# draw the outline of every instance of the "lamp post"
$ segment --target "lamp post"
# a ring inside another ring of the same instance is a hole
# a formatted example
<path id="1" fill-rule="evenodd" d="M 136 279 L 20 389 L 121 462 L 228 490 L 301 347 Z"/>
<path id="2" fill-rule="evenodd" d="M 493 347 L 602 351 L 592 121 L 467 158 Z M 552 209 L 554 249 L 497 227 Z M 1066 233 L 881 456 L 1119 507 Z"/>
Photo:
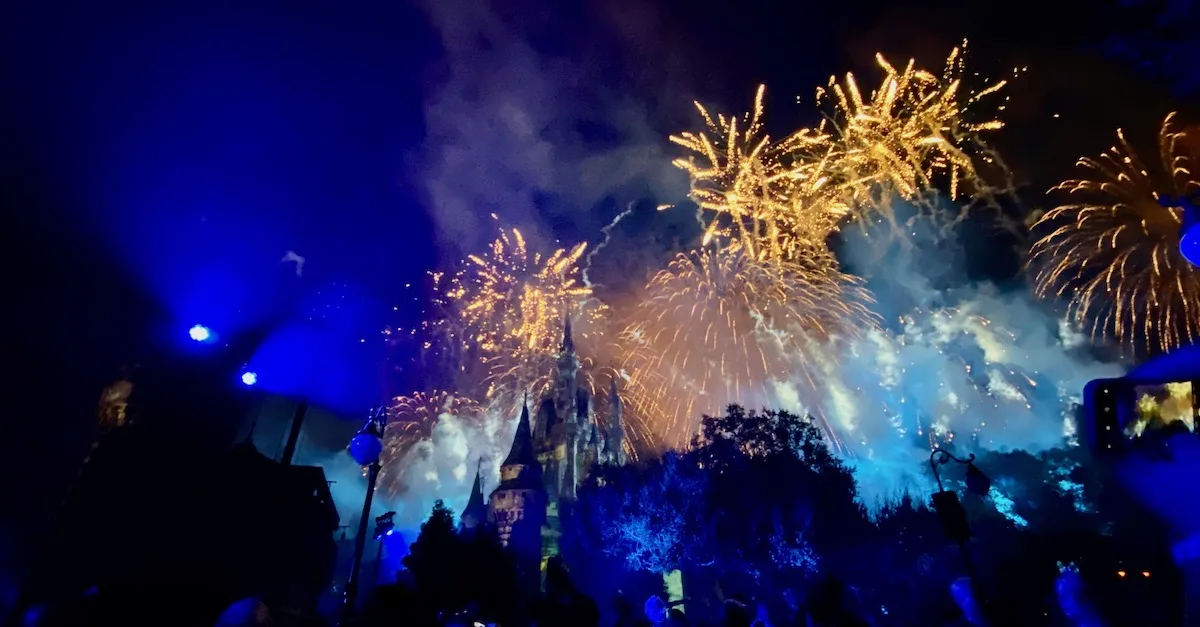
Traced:
<path id="1" fill-rule="evenodd" d="M 968 490 L 979 496 L 987 496 L 991 486 L 991 480 L 974 465 L 975 455 L 971 454 L 966 460 L 962 459 L 941 448 L 935 448 L 930 454 L 930 463 L 938 488 L 932 499 L 933 505 L 947 535 L 958 544 L 969 578 L 975 579 L 974 567 L 967 546 L 971 534 L 965 511 L 955 492 L 945 490 L 939 472 L 939 466 L 954 462 L 967 465 L 966 484 Z"/>
<path id="2" fill-rule="evenodd" d="M 345 589 L 339 624 L 344 624 L 353 614 L 356 603 L 359 585 L 359 573 L 364 549 L 373 497 L 379 473 L 381 469 L 380 460 L 383 446 L 382 437 L 387 420 L 386 407 L 380 407 L 372 410 L 365 424 L 351 440 L 348 449 L 353 459 L 359 464 L 368 468 L 368 483 L 358 529 L 355 539 L 355 547 L 350 572 Z"/>
<path id="3" fill-rule="evenodd" d="M 376 525 L 374 532 L 374 539 L 378 543 L 374 576 L 374 586 L 378 587 L 384 546 L 384 541 L 386 537 L 392 535 L 395 526 L 394 519 L 396 512 L 390 511 L 375 518 Z"/>

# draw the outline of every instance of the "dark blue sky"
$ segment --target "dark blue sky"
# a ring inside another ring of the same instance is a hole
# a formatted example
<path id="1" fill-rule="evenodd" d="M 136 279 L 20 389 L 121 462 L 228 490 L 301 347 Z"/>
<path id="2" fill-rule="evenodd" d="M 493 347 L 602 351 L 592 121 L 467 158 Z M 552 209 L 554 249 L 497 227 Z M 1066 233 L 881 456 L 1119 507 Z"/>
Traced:
<path id="1" fill-rule="evenodd" d="M 875 49 L 936 64 L 965 35 L 973 38 L 973 66 L 999 75 L 1017 63 L 1031 65 L 1029 81 L 1015 88 L 1010 130 L 1001 146 L 1034 199 L 1082 153 L 1104 148 L 1117 124 L 1154 127 L 1167 105 L 1165 85 L 1142 80 L 1099 53 L 1099 43 L 1119 22 L 1116 12 L 1083 9 L 1067 29 L 1064 14 L 1095 3 L 981 2 L 967 15 L 961 3 L 923 2 L 917 9 L 885 2 L 816 5 L 781 13 L 777 2 L 664 2 L 651 9 L 634 0 L 582 3 L 508 2 L 503 11 L 471 11 L 472 2 L 430 2 L 424 9 L 401 1 L 181 3 L 152 1 L 44 2 L 29 0 L 1 8 L 0 184 L 5 220 L 4 264 L 13 313 L 4 354 L 19 365 L 0 456 L 20 469 L 61 465 L 70 476 L 74 441 L 91 419 L 99 389 L 124 362 L 173 363 L 195 357 L 184 337 L 192 323 L 210 324 L 236 345 L 229 352 L 258 364 L 264 385 L 285 393 L 303 389 L 324 404 L 351 411 L 378 400 L 388 386 L 403 386 L 409 374 L 383 365 L 382 326 L 414 325 L 424 305 L 417 286 L 428 270 L 492 238 L 491 211 L 541 240 L 597 238 L 601 226 L 632 201 L 676 201 L 683 192 L 665 136 L 695 122 L 689 104 L 695 98 L 741 111 L 759 82 L 768 82 L 771 125 L 785 128 L 795 121 L 793 103 L 832 73 L 869 70 Z M 306 258 L 303 276 L 279 260 L 291 249 Z M 47 496 L 33 483 L 17 492 Z"/>

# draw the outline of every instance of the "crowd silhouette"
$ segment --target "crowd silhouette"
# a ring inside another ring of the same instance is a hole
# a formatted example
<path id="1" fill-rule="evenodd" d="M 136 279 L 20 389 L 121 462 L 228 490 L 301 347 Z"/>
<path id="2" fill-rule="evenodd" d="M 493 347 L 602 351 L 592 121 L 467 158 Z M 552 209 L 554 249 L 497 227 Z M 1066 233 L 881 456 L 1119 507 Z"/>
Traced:
<path id="1" fill-rule="evenodd" d="M 1093 460 L 1078 446 L 1035 455 L 1022 452 L 981 453 L 975 462 L 997 487 L 980 495 L 965 489 L 966 474 L 944 470 L 945 489 L 959 494 L 970 538 L 960 545 L 946 533 L 945 520 L 923 495 L 904 494 L 870 507 L 857 498 L 854 472 L 829 452 L 812 420 L 784 412 L 750 412 L 732 405 L 724 416 L 708 417 L 691 448 L 620 467 L 595 467 L 572 506 L 559 510 L 563 528 L 554 554 L 544 561 L 540 587 L 523 585 L 518 558 L 488 525 L 464 527 L 452 510 L 439 500 L 405 555 L 397 579 L 370 592 L 345 627 L 483 625 L 557 627 L 727 626 L 731 627 L 1036 626 L 1109 627 L 1186 624 L 1181 601 L 1196 588 L 1196 574 L 1177 567 L 1180 540 L 1197 537 L 1196 497 L 1178 483 L 1200 465 L 1200 444 L 1192 434 L 1168 435 L 1171 455 L 1150 458 L 1134 455 L 1115 464 Z M 142 602 L 100 589 L 69 603 L 25 616 L 28 625 L 126 625 L 124 605 Z M 317 625 L 319 620 L 281 614 L 252 598 L 239 600 L 221 614 L 157 611 L 171 625 Z M 671 572 L 683 588 L 669 591 L 663 576 Z M 191 582 L 192 597 L 204 593 Z"/>

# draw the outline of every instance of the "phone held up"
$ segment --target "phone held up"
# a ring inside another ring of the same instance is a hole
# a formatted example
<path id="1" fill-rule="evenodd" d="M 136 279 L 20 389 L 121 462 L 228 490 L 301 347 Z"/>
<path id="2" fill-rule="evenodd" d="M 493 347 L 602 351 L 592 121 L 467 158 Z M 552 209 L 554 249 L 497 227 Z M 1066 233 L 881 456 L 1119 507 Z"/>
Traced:
<path id="1" fill-rule="evenodd" d="M 1159 382 L 1128 378 L 1094 380 L 1085 385 L 1083 408 L 1088 441 L 1094 453 L 1107 456 L 1118 455 L 1133 450 L 1153 450 L 1177 433 L 1196 433 L 1197 424 L 1200 420 L 1200 380 L 1163 381 Z"/>

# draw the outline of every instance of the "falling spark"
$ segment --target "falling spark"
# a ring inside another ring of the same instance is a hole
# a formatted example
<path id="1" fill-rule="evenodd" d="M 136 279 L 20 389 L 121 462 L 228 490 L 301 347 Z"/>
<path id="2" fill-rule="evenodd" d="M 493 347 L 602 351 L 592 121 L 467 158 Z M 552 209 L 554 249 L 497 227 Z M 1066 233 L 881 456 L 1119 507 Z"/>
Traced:
<path id="1" fill-rule="evenodd" d="M 1200 183 L 1191 171 L 1190 160 L 1184 149 L 1185 133 L 1175 130 L 1175 113 L 1165 118 L 1159 133 L 1159 150 L 1164 170 L 1151 172 L 1141 161 L 1120 129 L 1117 133 L 1118 144 L 1096 158 L 1083 157 L 1077 164 L 1091 173 L 1091 178 L 1067 180 L 1052 189 L 1079 200 L 1057 207 L 1043 215 L 1033 228 L 1046 233 L 1032 247 L 1030 264 L 1035 271 L 1035 289 L 1040 296 L 1066 300 L 1070 317 L 1090 329 L 1094 338 L 1110 338 L 1129 348 L 1164 351 L 1196 342 L 1200 335 L 1200 271 L 1183 258 L 1178 245 L 1184 210 L 1163 200 L 1165 195 L 1185 196 L 1200 190 Z"/>

